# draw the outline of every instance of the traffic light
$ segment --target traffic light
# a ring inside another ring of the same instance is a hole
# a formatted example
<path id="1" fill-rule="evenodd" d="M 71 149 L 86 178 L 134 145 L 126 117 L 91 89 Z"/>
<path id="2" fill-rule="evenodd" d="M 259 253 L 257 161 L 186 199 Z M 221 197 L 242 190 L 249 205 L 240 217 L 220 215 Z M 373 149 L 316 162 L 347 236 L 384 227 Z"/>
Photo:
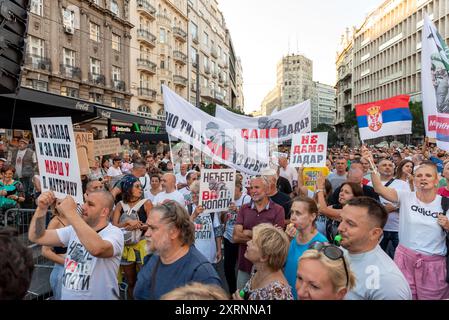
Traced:
<path id="1" fill-rule="evenodd" d="M 20 86 L 21 72 L 21 67 L 24 61 L 26 46 L 25 38 L 27 33 L 28 17 L 28 12 L 30 0 L 0 0 L 0 94 L 12 93 L 16 93 Z"/>

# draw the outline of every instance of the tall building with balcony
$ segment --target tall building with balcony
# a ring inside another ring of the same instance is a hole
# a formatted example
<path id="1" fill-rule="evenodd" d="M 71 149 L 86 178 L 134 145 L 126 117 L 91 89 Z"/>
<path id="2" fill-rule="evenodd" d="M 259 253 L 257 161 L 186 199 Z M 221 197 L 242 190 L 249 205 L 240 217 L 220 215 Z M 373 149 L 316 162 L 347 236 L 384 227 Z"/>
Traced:
<path id="1" fill-rule="evenodd" d="M 409 94 L 412 100 L 420 100 L 421 88 L 420 84 L 421 56 L 421 36 L 423 24 L 423 17 L 426 12 L 444 39 L 448 43 L 449 31 L 449 6 L 447 0 L 390 0 L 385 2 L 371 13 L 365 20 L 354 36 L 353 55 L 353 99 L 355 105 L 388 98 L 400 94 Z"/>
<path id="2" fill-rule="evenodd" d="M 243 70 L 242 63 L 240 58 L 237 58 L 236 63 L 236 89 L 237 93 L 236 102 L 235 108 L 241 111 L 242 112 L 244 112 L 244 107 L 245 103 L 243 91 Z"/>
<path id="3" fill-rule="evenodd" d="M 339 143 L 342 145 L 344 144 L 352 146 L 356 144 L 357 137 L 355 132 L 356 128 L 348 128 L 345 125 L 345 116 L 354 109 L 352 92 L 353 86 L 352 80 L 353 64 L 353 39 L 355 28 L 351 29 L 347 28 L 345 34 L 342 35 L 339 47 L 337 51 L 336 60 L 336 87 L 335 85 L 336 93 L 336 104 L 335 127 Z"/>
<path id="4" fill-rule="evenodd" d="M 190 102 L 195 105 L 198 93 L 199 91 L 199 101 L 206 104 L 213 103 L 228 107 L 232 106 L 232 102 L 230 84 L 230 55 L 229 40 L 223 15 L 219 9 L 217 0 L 188 0 L 189 36 L 188 35 L 190 68 L 188 77 L 190 82 L 189 95 Z M 197 88 L 197 55 L 199 55 L 199 88 Z"/>
<path id="5" fill-rule="evenodd" d="M 227 41 L 229 48 L 229 69 L 230 91 L 230 103 L 229 107 L 243 112 L 244 110 L 243 84 L 243 71 L 241 62 L 240 58 L 236 55 L 230 34 L 228 30 L 226 30 L 227 37 Z"/>
<path id="6" fill-rule="evenodd" d="M 123 0 L 112 0 L 108 1 L 100 0 L 93 1 L 71 0 L 62 1 L 44 0 L 31 0 L 28 30 L 27 51 L 22 79 L 22 86 L 61 95 L 72 97 L 129 111 L 131 94 L 129 88 L 129 64 L 130 31 L 133 26 L 129 21 L 127 1 Z"/>
<path id="7" fill-rule="evenodd" d="M 131 73 L 131 91 L 133 95 L 131 99 L 131 112 L 154 118 L 164 119 L 164 113 L 161 86 L 166 85 L 173 89 L 177 94 L 187 99 L 188 91 L 188 80 L 187 29 L 188 25 L 186 0 L 171 1 L 167 0 L 135 0 L 130 2 L 131 21 L 136 27 L 132 30 L 131 51 L 129 66 Z"/>

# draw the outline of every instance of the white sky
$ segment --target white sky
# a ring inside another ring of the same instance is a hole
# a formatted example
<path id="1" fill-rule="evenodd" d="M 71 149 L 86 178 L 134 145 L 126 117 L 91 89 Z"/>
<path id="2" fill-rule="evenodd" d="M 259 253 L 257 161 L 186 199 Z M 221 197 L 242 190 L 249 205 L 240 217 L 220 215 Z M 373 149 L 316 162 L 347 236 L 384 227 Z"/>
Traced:
<path id="1" fill-rule="evenodd" d="M 276 81 L 276 64 L 285 54 L 298 52 L 313 60 L 313 80 L 334 86 L 336 76 L 335 63 L 336 53 L 340 38 L 347 27 L 355 26 L 360 27 L 367 15 L 386 0 L 239 0 L 218 0 L 220 9 L 224 15 L 227 26 L 230 31 L 236 54 L 242 59 L 244 87 L 245 113 L 260 109 L 261 102 L 267 93 L 274 88 Z"/>

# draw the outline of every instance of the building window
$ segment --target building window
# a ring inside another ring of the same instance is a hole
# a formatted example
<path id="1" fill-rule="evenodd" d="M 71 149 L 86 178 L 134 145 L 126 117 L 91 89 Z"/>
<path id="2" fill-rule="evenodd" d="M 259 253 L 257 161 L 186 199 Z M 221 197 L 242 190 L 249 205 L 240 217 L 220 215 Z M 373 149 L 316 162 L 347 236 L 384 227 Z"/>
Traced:
<path id="1" fill-rule="evenodd" d="M 32 0 L 31 3 L 31 8 L 30 12 L 36 14 L 40 16 L 43 16 L 43 0 Z"/>
<path id="2" fill-rule="evenodd" d="M 61 94 L 62 96 L 66 96 L 75 98 L 79 98 L 79 90 L 75 88 L 67 87 L 61 87 Z"/>
<path id="3" fill-rule="evenodd" d="M 204 31 L 203 38 L 203 44 L 206 46 L 208 46 L 209 42 L 209 37 L 207 33 L 205 32 Z"/>
<path id="4" fill-rule="evenodd" d="M 97 42 L 100 42 L 100 26 L 92 22 L 90 22 L 90 39 Z"/>
<path id="5" fill-rule="evenodd" d="M 121 68 L 120 68 L 113 66 L 112 67 L 112 77 L 113 81 L 120 81 L 121 79 Z"/>
<path id="6" fill-rule="evenodd" d="M 90 92 L 89 95 L 89 101 L 92 102 L 99 103 L 103 103 L 103 95 L 99 93 Z"/>
<path id="7" fill-rule="evenodd" d="M 209 67 L 209 59 L 206 57 L 204 57 L 203 62 L 204 69 L 208 69 Z"/>
<path id="8" fill-rule="evenodd" d="M 28 82 L 29 87 L 30 87 L 36 90 L 44 91 L 48 91 L 48 83 L 44 81 L 41 80 L 31 79 Z"/>
<path id="9" fill-rule="evenodd" d="M 191 35 L 192 39 L 193 39 L 197 40 L 198 38 L 198 28 L 196 24 L 192 22 L 190 22 L 190 27 Z"/>
<path id="10" fill-rule="evenodd" d="M 165 29 L 161 28 L 160 29 L 160 43 L 167 43 L 167 34 Z"/>
<path id="11" fill-rule="evenodd" d="M 118 52 L 120 52 L 121 42 L 121 37 L 118 35 L 114 33 L 112 33 L 112 49 Z"/>
<path id="12" fill-rule="evenodd" d="M 119 17 L 120 16 L 119 13 L 119 8 L 118 4 L 116 0 L 111 0 L 110 3 L 110 9 L 113 13 Z"/>
<path id="13" fill-rule="evenodd" d="M 66 8 L 63 8 L 63 21 L 64 29 L 66 30 L 71 29 L 73 33 L 73 31 L 75 24 L 75 15 L 74 11 L 70 10 Z"/>
<path id="14" fill-rule="evenodd" d="M 197 50 L 193 47 L 191 47 L 190 50 L 191 56 L 191 60 L 194 67 L 196 67 L 196 62 Z"/>
<path id="15" fill-rule="evenodd" d="M 100 75 L 101 73 L 100 64 L 100 60 L 98 60 L 94 58 L 91 57 L 90 60 L 90 71 L 92 75 Z"/>
<path id="16" fill-rule="evenodd" d="M 75 51 L 65 48 L 63 49 L 64 65 L 67 66 L 74 67 L 75 65 Z"/>
<path id="17" fill-rule="evenodd" d="M 44 56 L 44 40 L 31 36 L 29 36 L 28 47 L 28 51 L 30 55 L 34 58 L 43 58 Z"/>
<path id="18" fill-rule="evenodd" d="M 113 97 L 112 96 L 111 105 L 113 108 L 124 109 L 125 105 L 125 100 L 123 98 Z"/>

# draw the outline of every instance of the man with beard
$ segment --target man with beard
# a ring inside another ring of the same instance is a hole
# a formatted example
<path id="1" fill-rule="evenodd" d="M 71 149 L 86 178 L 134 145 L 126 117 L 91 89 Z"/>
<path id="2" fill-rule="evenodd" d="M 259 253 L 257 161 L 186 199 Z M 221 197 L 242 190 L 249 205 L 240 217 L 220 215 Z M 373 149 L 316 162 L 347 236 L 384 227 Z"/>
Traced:
<path id="1" fill-rule="evenodd" d="M 134 292 L 134 298 L 138 300 L 156 300 L 166 293 L 192 282 L 222 286 L 220 278 L 212 265 L 194 246 L 195 236 L 195 229 L 194 225 L 185 209 L 175 201 L 169 201 L 164 204 L 156 206 L 152 209 L 147 221 L 149 227 L 145 235 L 147 239 L 149 253 L 150 251 L 155 253 L 146 257 L 143 268 L 139 272 Z"/>
<path id="2" fill-rule="evenodd" d="M 30 241 L 46 246 L 57 247 L 67 247 L 62 282 L 61 300 L 119 300 L 119 292 L 117 275 L 124 246 L 123 232 L 109 222 L 114 203 L 114 199 L 110 192 L 102 190 L 97 190 L 89 193 L 83 206 L 81 216 L 77 211 L 77 205 L 72 197 L 68 196 L 63 200 L 57 200 L 51 191 L 42 193 L 37 200 L 38 206 L 31 221 L 28 236 Z M 57 213 L 67 218 L 69 226 L 58 229 L 45 230 L 45 225 L 47 210 L 56 202 Z"/>

